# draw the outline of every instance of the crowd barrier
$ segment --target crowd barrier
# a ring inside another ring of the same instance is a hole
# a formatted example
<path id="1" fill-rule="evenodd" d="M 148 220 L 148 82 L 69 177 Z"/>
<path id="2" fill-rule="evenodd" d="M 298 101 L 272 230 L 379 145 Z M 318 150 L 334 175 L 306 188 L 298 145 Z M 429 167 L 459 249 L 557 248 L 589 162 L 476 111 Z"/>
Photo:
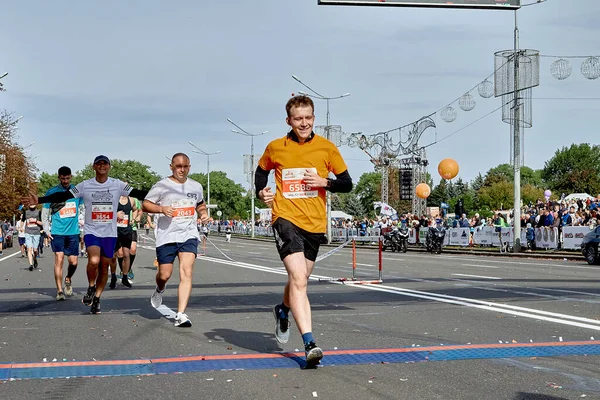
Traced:
<path id="1" fill-rule="evenodd" d="M 474 228 L 472 236 L 470 228 L 453 228 L 447 229 L 444 241 L 444 246 L 461 246 L 465 247 L 471 245 L 500 247 L 501 244 L 513 243 L 513 227 L 502 227 L 499 232 L 492 226 Z M 562 239 L 562 249 L 568 249 L 579 250 L 583 238 L 591 229 L 587 226 L 567 226 L 562 228 L 562 238 L 560 236 L 558 228 L 547 227 L 535 228 L 535 244 L 538 249 L 557 249 Z M 372 228 L 361 234 L 357 228 L 333 228 L 332 233 L 332 242 L 344 242 L 354 237 L 359 242 L 378 242 L 381 232 L 380 228 Z M 409 233 L 408 244 L 424 244 L 428 228 L 410 228 Z M 255 231 L 255 236 L 273 237 L 273 231 L 271 227 L 256 226 Z M 233 233 L 247 235 L 251 234 L 251 227 L 240 225 L 233 227 Z M 521 228 L 521 245 L 526 247 L 526 228 Z M 216 224 L 210 226 L 210 231 L 216 233 L 218 229 Z M 225 227 L 220 227 L 222 233 Z"/>

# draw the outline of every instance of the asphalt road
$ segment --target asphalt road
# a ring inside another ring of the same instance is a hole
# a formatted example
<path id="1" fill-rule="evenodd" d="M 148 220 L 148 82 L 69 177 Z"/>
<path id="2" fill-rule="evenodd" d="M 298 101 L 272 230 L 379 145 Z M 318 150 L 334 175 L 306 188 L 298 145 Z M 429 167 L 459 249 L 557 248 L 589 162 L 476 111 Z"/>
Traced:
<path id="1" fill-rule="evenodd" d="M 11 249 L 0 260 L 0 399 L 113 399 L 195 398 L 223 399 L 600 399 L 600 324 L 600 269 L 581 262 L 490 257 L 454 254 L 383 253 L 383 284 L 350 285 L 335 281 L 319 282 L 318 277 L 349 278 L 352 270 L 351 248 L 344 248 L 318 263 L 309 287 L 315 338 L 326 354 L 321 367 L 314 370 L 303 370 L 301 337 L 293 324 L 290 343 L 281 346 L 274 340 L 272 306 L 280 300 L 286 277 L 273 243 L 237 238 L 226 244 L 223 237 L 211 236 L 205 255 L 198 258 L 194 273 L 194 289 L 187 313 L 194 325 L 188 329 L 175 328 L 168 316 L 176 308 L 178 273 L 172 274 L 161 310 L 152 309 L 149 298 L 154 288 L 153 240 L 142 235 L 135 265 L 134 288 L 107 289 L 102 299 L 102 315 L 91 315 L 81 301 L 86 285 L 84 257 L 74 278 L 75 296 L 57 303 L 52 275 L 53 254 L 47 248 L 38 270 L 28 271 L 28 263 Z M 357 247 L 357 278 L 367 280 L 377 279 L 378 253 Z"/>

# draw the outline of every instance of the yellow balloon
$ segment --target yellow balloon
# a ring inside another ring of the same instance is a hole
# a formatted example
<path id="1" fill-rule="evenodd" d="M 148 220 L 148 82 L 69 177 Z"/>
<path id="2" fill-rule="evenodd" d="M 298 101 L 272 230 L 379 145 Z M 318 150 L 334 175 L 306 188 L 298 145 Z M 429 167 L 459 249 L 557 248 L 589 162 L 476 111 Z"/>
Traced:
<path id="1" fill-rule="evenodd" d="M 416 186 L 416 193 L 417 197 L 424 199 L 428 198 L 431 194 L 431 190 L 428 184 L 424 183 L 421 183 Z"/>
<path id="2" fill-rule="evenodd" d="M 447 158 L 440 161 L 438 167 L 438 171 L 441 177 L 447 180 L 452 179 L 457 176 L 459 172 L 459 168 L 458 163 L 453 159 Z"/>

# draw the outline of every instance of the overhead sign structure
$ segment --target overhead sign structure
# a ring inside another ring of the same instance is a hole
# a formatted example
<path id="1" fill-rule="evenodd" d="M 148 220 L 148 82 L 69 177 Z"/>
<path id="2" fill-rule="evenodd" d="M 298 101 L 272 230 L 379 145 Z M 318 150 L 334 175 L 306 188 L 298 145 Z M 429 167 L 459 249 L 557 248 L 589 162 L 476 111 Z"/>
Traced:
<path id="1" fill-rule="evenodd" d="M 421 7 L 454 8 L 487 9 L 499 9 L 512 10 L 519 9 L 521 5 L 521 0 L 457 0 L 451 1 L 429 0 L 318 0 L 318 5 L 373 6 L 388 6 Z"/>

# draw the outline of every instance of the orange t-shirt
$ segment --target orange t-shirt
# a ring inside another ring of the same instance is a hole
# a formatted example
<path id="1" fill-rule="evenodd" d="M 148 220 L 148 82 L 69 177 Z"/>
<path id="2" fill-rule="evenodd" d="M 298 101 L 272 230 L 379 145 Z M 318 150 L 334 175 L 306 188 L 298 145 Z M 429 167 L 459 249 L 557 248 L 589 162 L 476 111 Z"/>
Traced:
<path id="1" fill-rule="evenodd" d="M 320 177 L 327 178 L 329 171 L 337 175 L 348 169 L 338 149 L 331 141 L 314 134 L 312 139 L 304 143 L 296 142 L 287 136 L 273 141 L 268 144 L 265 151 L 258 164 L 265 171 L 275 170 L 276 190 L 273 203 L 272 216 L 273 223 L 279 216 L 287 220 L 310 233 L 325 233 L 327 220 L 326 213 L 326 188 L 312 188 L 304 183 L 303 178 L 304 173 L 308 168 L 317 172 Z"/>

